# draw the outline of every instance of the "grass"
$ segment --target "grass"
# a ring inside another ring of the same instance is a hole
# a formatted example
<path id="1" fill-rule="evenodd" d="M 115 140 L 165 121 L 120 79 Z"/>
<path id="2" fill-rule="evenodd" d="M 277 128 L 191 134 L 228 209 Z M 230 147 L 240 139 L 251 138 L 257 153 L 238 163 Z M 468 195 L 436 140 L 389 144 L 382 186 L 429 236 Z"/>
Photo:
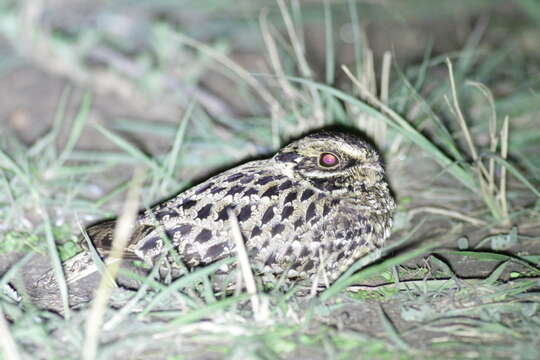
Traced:
<path id="1" fill-rule="evenodd" d="M 482 52 L 486 26 L 480 21 L 461 50 L 435 55 L 430 45 L 420 56 L 421 62 L 400 67 L 387 52 L 379 63 L 366 44 L 359 4 L 352 0 L 339 4 L 328 1 L 314 5 L 279 0 L 262 13 L 246 7 L 249 20 L 230 18 L 228 34 L 250 33 L 263 47 L 248 43 L 267 60 L 267 68 L 248 69 L 235 60 L 223 37 L 215 37 L 215 29 L 202 29 L 194 36 L 167 17 L 151 17 L 144 33 L 154 41 L 127 53 L 117 35 L 84 26 L 76 33 L 49 32 L 24 4 L 1 7 L 0 28 L 13 45 L 22 26 L 30 26 L 37 42 L 48 46 L 17 50 L 46 71 L 66 77 L 98 94 L 107 90 L 149 109 L 158 108 L 163 122 L 124 118 L 99 123 L 92 119 L 93 97 L 90 92 L 81 97 L 78 113 L 71 119 L 66 115 L 75 95 L 68 88 L 60 99 L 50 131 L 28 147 L 10 136 L 0 138 L 0 248 L 3 253 L 31 251 L 49 255 L 60 287 L 60 302 L 54 307 L 64 315 L 36 307 L 36 299 L 21 286 L 21 274 L 28 270 L 29 255 L 8 269 L 0 280 L 0 328 L 4 358 L 30 357 L 39 351 L 51 358 L 110 358 L 154 356 L 161 358 L 357 358 L 360 353 L 369 358 L 538 358 L 540 248 L 538 244 L 540 164 L 537 160 L 538 145 L 535 122 L 539 80 L 503 66 L 511 62 L 516 69 L 526 67 L 507 49 Z M 123 269 L 112 269 L 140 284 L 138 290 L 101 286 L 94 300 L 75 309 L 68 307 L 70 298 L 59 263 L 79 250 L 73 242 L 79 232 L 77 224 L 121 213 L 125 192 L 139 185 L 141 207 L 146 208 L 158 200 L 193 185 L 201 176 L 254 156 L 270 154 L 289 138 L 313 128 L 337 124 L 370 133 L 385 157 L 390 179 L 400 203 L 393 235 L 380 260 L 368 264 L 361 260 L 329 287 L 311 288 L 309 284 L 264 284 L 252 273 L 244 253 L 163 283 L 155 281 L 156 269 L 146 276 Z M 318 74 L 310 59 L 305 25 L 321 20 L 325 52 L 323 70 Z M 213 73 L 242 101 L 242 110 L 196 85 Z M 229 292 L 212 288 L 212 283 L 222 281 L 216 273 L 219 266 L 239 261 L 242 274 Z M 354 65 L 341 67 L 338 49 L 343 22 L 350 24 Z M 194 12 L 208 20 L 230 9 L 206 0 Z M 109 144 L 108 150 L 82 150 L 77 146 L 90 133 Z M 96 46 L 107 46 L 106 70 L 93 68 L 86 59 L 95 54 Z M 502 78 L 516 91 L 495 92 Z M 137 182 L 128 175 L 137 167 L 145 170 Z M 166 11 L 169 5 L 160 2 L 154 6 Z M 201 91 L 187 91 L 183 81 Z M 524 0 L 520 6 L 535 7 Z M 181 78 L 179 67 L 189 76 Z M 422 11 L 431 11 L 424 2 Z"/>

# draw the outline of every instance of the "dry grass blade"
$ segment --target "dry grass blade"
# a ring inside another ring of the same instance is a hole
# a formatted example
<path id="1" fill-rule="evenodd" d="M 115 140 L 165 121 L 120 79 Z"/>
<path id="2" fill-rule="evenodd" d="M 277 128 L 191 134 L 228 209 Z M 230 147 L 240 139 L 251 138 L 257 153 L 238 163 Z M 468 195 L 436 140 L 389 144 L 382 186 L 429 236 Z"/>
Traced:
<path id="1" fill-rule="evenodd" d="M 380 97 L 382 102 L 388 103 L 389 97 L 390 76 L 392 61 L 392 53 L 388 51 L 384 53 L 383 58 L 381 76 L 381 92 Z"/>
<path id="2" fill-rule="evenodd" d="M 468 81 L 467 84 L 473 86 L 481 92 L 488 101 L 491 111 L 491 115 L 489 119 L 488 127 L 490 143 L 490 151 L 495 154 L 498 144 L 498 139 L 496 134 L 497 126 L 497 117 L 495 104 L 492 93 L 490 91 L 486 86 L 481 83 L 472 81 Z M 489 189 L 491 193 L 495 192 L 495 163 L 494 159 L 489 159 L 488 172 L 489 174 L 488 179 L 489 185 Z"/>
<path id="3" fill-rule="evenodd" d="M 322 278 L 325 288 L 330 288 L 330 283 L 328 275 L 326 271 L 326 257 L 322 250 L 323 249 L 319 249 L 318 255 L 320 260 L 317 273 L 312 283 L 309 297 L 312 298 L 316 296 L 319 288 L 319 284 Z"/>
<path id="4" fill-rule="evenodd" d="M 312 73 L 310 68 L 305 57 L 305 52 L 301 45 L 302 44 L 300 41 L 293 23 L 292 19 L 285 3 L 283 0 L 277 0 L 278 5 L 287 30 L 287 32 L 291 40 L 296 57 L 299 63 L 300 70 L 303 76 L 307 78 L 312 78 Z"/>
<path id="5" fill-rule="evenodd" d="M 269 57 L 270 63 L 277 78 L 277 80 L 286 97 L 291 100 L 301 96 L 301 93 L 297 91 L 290 83 L 287 78 L 282 64 L 280 60 L 279 53 L 276 43 L 271 34 L 270 27 L 268 20 L 268 11 L 262 11 L 259 17 L 259 21 L 261 29 L 261 34 Z"/>
<path id="6" fill-rule="evenodd" d="M 302 99 L 302 94 L 291 85 L 287 78 L 282 64 L 280 60 L 278 48 L 271 34 L 268 22 L 268 11 L 262 11 L 259 17 L 259 21 L 261 29 L 261 34 L 269 57 L 270 63 L 277 77 L 277 80 L 287 99 L 289 99 L 289 103 L 293 112 L 300 123 L 300 127 L 307 127 L 307 121 L 301 113 L 297 104 L 297 99 Z M 280 107 L 272 110 L 272 141 L 274 146 L 279 147 L 279 137 L 278 128 L 280 115 L 286 116 Z"/>
<path id="7" fill-rule="evenodd" d="M 247 254 L 237 218 L 233 212 L 228 210 L 230 220 L 232 236 L 238 256 L 238 260 L 242 277 L 246 287 L 247 293 L 251 296 L 251 300 L 254 316 L 257 321 L 264 321 L 268 319 L 268 309 L 266 305 L 258 295 L 256 285 Z"/>
<path id="8" fill-rule="evenodd" d="M 452 96 L 452 105 L 448 99 L 447 100 L 452 111 L 455 115 L 464 136 L 468 148 L 473 161 L 473 169 L 476 173 L 478 177 L 478 182 L 483 200 L 490 210 L 494 218 L 498 220 L 505 226 L 510 225 L 506 195 L 506 170 L 503 165 L 501 170 L 498 189 L 496 183 L 496 170 L 494 157 L 489 157 L 487 168 L 482 161 L 482 157 L 479 155 L 460 107 L 454 76 L 452 64 L 448 58 L 446 60 L 449 72 Z M 491 116 L 489 122 L 489 136 L 490 150 L 491 154 L 495 154 L 498 144 L 501 143 L 501 158 L 505 161 L 508 151 L 508 119 L 505 119 L 505 123 L 500 133 L 500 137 L 497 139 L 497 127 L 495 105 L 492 95 L 488 88 L 481 84 L 476 82 L 469 82 L 468 84 L 473 86 L 480 91 L 487 98 L 491 112 Z"/>
<path id="9" fill-rule="evenodd" d="M 501 170 L 498 199 L 502 209 L 502 214 L 508 222 L 508 205 L 506 195 L 507 170 L 505 166 L 501 166 Z M 508 151 L 508 139 L 509 123 L 509 119 L 507 115 L 504 120 L 502 129 L 500 134 L 501 144 L 501 158 L 507 161 Z"/>
<path id="10" fill-rule="evenodd" d="M 374 103 L 372 99 L 376 99 L 383 104 L 387 104 L 389 94 L 391 63 L 392 58 L 390 52 L 386 52 L 383 56 L 380 90 L 380 101 L 377 95 L 377 78 L 375 70 L 375 64 L 374 55 L 370 48 L 365 48 L 362 64 L 363 69 L 360 73 L 361 75 L 357 78 L 350 73 L 348 69 L 344 70 L 349 77 L 354 78 L 353 82 L 357 85 L 359 92 L 361 98 L 369 102 Z M 383 121 L 364 112 L 359 112 L 355 115 L 358 127 L 365 131 L 372 138 L 379 147 L 383 148 L 385 143 L 387 130 L 387 124 Z"/>
<path id="11" fill-rule="evenodd" d="M 380 99 L 383 103 L 388 104 L 389 98 L 390 80 L 392 60 L 392 53 L 388 51 L 383 54 L 381 77 Z M 383 146 L 386 139 L 387 127 L 385 122 L 377 121 L 378 127 L 376 141 L 379 146 Z"/>
<path id="12" fill-rule="evenodd" d="M 111 254 L 111 257 L 121 259 L 123 250 L 126 246 L 137 214 L 139 201 L 139 195 L 143 178 L 141 169 L 137 168 L 134 175 L 134 181 L 128 192 L 126 201 L 123 212 L 119 218 L 115 228 Z M 111 291 L 111 286 L 108 276 L 103 276 L 100 283 L 85 326 L 86 334 L 83 347 L 83 359 L 88 360 L 92 360 L 96 358 L 99 339 L 99 334 L 107 304 Z M 111 278 L 115 278 L 120 262 L 115 262 L 108 265 L 106 270 Z"/>
<path id="13" fill-rule="evenodd" d="M 458 98 L 454 75 L 453 68 L 451 61 L 447 58 L 446 61 L 448 68 L 452 94 L 452 99 L 453 109 L 456 115 L 461 129 L 463 133 L 472 158 L 474 161 L 478 161 L 478 153 L 471 136 L 466 122 L 461 109 Z"/>
<path id="14" fill-rule="evenodd" d="M 442 208 L 425 206 L 421 207 L 415 208 L 410 211 L 410 216 L 413 216 L 418 213 L 424 212 L 441 215 L 447 216 L 453 218 L 479 226 L 485 225 L 486 223 L 485 221 L 469 216 L 457 211 Z"/>

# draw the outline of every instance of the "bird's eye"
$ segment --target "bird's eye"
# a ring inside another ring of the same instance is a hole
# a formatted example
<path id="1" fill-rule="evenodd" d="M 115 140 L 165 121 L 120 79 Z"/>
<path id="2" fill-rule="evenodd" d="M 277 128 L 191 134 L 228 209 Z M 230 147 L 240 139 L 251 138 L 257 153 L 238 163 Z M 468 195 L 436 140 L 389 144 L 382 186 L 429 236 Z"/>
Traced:
<path id="1" fill-rule="evenodd" d="M 328 168 L 336 166 L 339 162 L 339 160 L 337 156 L 331 153 L 322 153 L 319 160 L 319 164 L 320 166 Z"/>

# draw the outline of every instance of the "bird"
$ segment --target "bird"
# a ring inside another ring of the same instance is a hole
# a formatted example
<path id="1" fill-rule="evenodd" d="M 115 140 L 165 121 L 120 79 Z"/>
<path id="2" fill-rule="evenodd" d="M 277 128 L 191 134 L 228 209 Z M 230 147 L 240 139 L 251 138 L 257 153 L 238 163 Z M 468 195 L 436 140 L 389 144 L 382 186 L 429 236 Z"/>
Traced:
<path id="1" fill-rule="evenodd" d="M 236 247 L 231 234 L 233 220 L 238 225 L 251 266 L 257 273 L 274 275 L 289 280 L 313 280 L 322 273 L 332 283 L 355 262 L 381 248 L 390 235 L 395 204 L 380 157 L 373 145 L 356 135 L 337 131 L 321 130 L 303 137 L 282 148 L 270 158 L 248 162 L 218 174 L 195 186 L 140 213 L 137 217 L 123 255 L 123 259 L 137 259 L 153 267 L 161 256 L 161 266 L 178 269 L 177 259 L 181 260 L 182 268 L 193 269 L 236 255 Z M 110 220 L 88 227 L 86 231 L 98 253 L 106 258 L 111 250 L 116 220 Z M 85 266 L 72 261 L 65 271 L 68 282 Z M 54 282 L 54 275 L 49 272 L 38 281 L 38 286 L 45 286 Z M 84 263 L 92 263 L 86 250 Z"/>

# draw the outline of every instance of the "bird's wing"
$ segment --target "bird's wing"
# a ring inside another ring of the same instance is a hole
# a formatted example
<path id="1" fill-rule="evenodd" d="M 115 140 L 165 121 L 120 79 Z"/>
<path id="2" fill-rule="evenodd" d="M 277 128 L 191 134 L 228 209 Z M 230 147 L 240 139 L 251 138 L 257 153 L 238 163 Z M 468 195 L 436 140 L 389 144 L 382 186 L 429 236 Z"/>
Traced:
<path id="1" fill-rule="evenodd" d="M 279 186 L 284 183 L 288 185 L 286 176 L 277 172 L 275 168 L 266 164 L 267 160 L 247 163 L 215 176 L 200 184 L 158 205 L 142 214 L 138 219 L 124 256 L 128 258 L 141 259 L 148 263 L 152 264 L 156 257 L 168 251 L 167 244 L 171 244 L 179 255 L 183 263 L 191 267 L 210 263 L 229 255 L 234 247 L 231 241 L 229 212 L 232 211 L 236 216 L 245 236 L 250 236 L 254 227 L 262 224 L 256 224 L 257 212 L 275 202 L 279 194 Z M 107 254 L 112 245 L 113 222 L 91 227 L 87 230 L 95 245 L 102 254 Z"/>

